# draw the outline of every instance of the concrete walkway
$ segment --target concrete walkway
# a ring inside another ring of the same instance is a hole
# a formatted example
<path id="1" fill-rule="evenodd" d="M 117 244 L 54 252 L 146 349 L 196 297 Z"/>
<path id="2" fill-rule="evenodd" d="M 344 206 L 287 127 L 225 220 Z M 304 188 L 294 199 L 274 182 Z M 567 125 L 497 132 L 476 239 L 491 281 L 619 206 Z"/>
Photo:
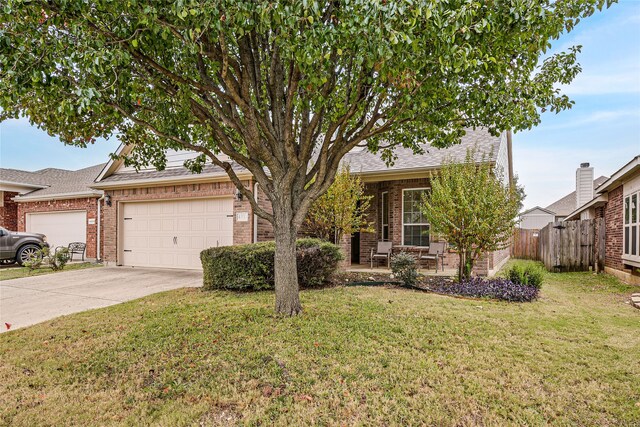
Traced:
<path id="1" fill-rule="evenodd" d="M 11 324 L 11 330 L 45 321 L 59 316 L 112 305 L 146 296 L 155 293 L 185 287 L 198 287 L 202 285 L 202 272 L 191 270 L 156 269 L 121 267 L 104 267 L 70 271 L 2 281 L 0 283 L 0 332 L 7 332 L 6 323 Z"/>

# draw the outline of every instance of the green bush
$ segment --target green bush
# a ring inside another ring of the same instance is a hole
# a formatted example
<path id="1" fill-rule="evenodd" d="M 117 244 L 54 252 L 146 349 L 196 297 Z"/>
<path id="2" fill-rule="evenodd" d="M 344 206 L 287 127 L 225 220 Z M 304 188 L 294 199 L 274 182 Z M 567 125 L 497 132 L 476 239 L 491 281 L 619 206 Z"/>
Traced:
<path id="1" fill-rule="evenodd" d="M 534 264 L 530 264 L 525 267 L 515 263 L 506 273 L 507 278 L 513 283 L 533 286 L 539 289 L 541 288 L 544 277 L 544 272 L 542 268 Z"/>
<path id="2" fill-rule="evenodd" d="M 56 249 L 52 254 L 50 253 L 47 259 L 48 261 L 48 266 L 54 271 L 63 270 L 69 260 L 70 256 L 68 248 L 64 247 Z"/>
<path id="3" fill-rule="evenodd" d="M 212 248 L 206 249 L 200 253 L 203 267 L 203 289 L 208 290 L 219 289 L 254 290 L 273 289 L 275 276 L 274 266 L 275 248 L 275 242 L 260 243 Z M 337 268 L 338 264 L 343 258 L 342 252 L 336 245 L 317 239 L 307 239 L 297 240 L 297 259 L 298 279 L 301 287 L 310 287 L 319 286 L 327 282 Z"/>
<path id="4" fill-rule="evenodd" d="M 50 268 L 54 271 L 63 270 L 69 260 L 69 248 L 61 247 L 52 252 L 50 248 L 45 246 L 36 252 L 36 254 L 23 264 L 26 267 L 31 271 L 41 268 L 43 265 Z"/>
<path id="5" fill-rule="evenodd" d="M 417 268 L 417 263 L 415 258 L 409 254 L 404 252 L 401 252 L 391 257 L 391 269 L 394 276 L 401 280 L 405 285 L 412 286 L 417 282 L 418 275 Z"/>

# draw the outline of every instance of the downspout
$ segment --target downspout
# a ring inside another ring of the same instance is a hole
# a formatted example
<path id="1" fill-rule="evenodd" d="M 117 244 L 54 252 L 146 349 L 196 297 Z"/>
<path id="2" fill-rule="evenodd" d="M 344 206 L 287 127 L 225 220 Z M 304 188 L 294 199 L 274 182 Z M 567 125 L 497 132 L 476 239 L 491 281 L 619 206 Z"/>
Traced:
<path id="1" fill-rule="evenodd" d="M 96 243 L 97 241 L 96 261 L 100 261 L 101 259 L 101 249 L 100 251 L 101 245 L 101 201 L 103 201 L 106 195 L 104 193 L 101 197 L 97 199 L 97 236 Z"/>
<path id="2" fill-rule="evenodd" d="M 254 212 L 253 217 L 253 243 L 257 243 L 258 241 L 258 217 Z M 255 201 L 258 202 L 258 184 L 257 181 L 254 185 L 254 190 L 253 192 Z"/>
<path id="3" fill-rule="evenodd" d="M 508 161 L 509 185 L 513 190 L 514 184 L 513 160 L 512 141 L 512 134 L 511 130 L 507 130 L 507 151 Z"/>

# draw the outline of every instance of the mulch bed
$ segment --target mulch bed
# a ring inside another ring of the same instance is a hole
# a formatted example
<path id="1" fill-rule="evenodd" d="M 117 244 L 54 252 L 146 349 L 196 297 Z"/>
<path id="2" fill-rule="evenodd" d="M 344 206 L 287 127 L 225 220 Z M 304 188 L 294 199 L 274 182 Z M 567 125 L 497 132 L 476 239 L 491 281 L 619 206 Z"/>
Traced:
<path id="1" fill-rule="evenodd" d="M 536 299 L 538 292 L 534 287 L 515 285 L 505 279 L 492 279 L 488 281 L 481 278 L 474 278 L 462 284 L 455 283 L 453 278 L 444 276 L 421 276 L 415 286 L 407 285 L 391 277 L 390 273 L 386 273 L 341 272 L 334 277 L 332 286 L 395 286 L 432 293 L 466 299 L 481 300 L 489 299 L 516 302 L 528 302 Z"/>
<path id="2" fill-rule="evenodd" d="M 390 285 L 406 287 L 403 283 L 391 277 L 390 273 L 373 273 L 351 272 L 342 272 L 335 275 L 332 283 L 337 286 L 365 286 Z M 432 292 L 433 289 L 452 284 L 454 279 L 442 276 L 421 276 L 416 286 L 409 288 Z"/>

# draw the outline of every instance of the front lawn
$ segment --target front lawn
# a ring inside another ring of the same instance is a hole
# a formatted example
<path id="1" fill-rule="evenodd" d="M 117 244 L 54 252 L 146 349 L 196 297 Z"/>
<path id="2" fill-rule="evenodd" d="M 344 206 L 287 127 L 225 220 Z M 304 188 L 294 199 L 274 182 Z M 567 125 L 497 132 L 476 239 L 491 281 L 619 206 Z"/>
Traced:
<path id="1" fill-rule="evenodd" d="M 13 267 L 3 267 L 0 271 L 0 281 L 5 280 L 34 276 L 46 274 L 56 273 L 61 271 L 65 271 L 81 269 L 103 266 L 100 264 L 85 262 L 81 263 L 68 263 L 63 270 L 55 271 L 48 267 L 43 267 L 32 270 L 26 267 L 21 267 L 17 266 Z"/>
<path id="2" fill-rule="evenodd" d="M 272 292 L 242 293 L 188 289 L 163 293 L 108 308 L 77 314 L 1 335 L 0 344 L 0 424 L 19 426 L 46 425 L 311 425 L 424 425 L 541 425 L 547 423 L 563 425 L 631 425 L 640 421 L 640 311 L 625 303 L 632 289 L 611 277 L 582 273 L 548 275 L 539 300 L 532 303 L 512 303 L 456 298 L 391 287 L 343 287 L 302 291 L 303 316 L 283 319 L 274 317 Z"/>

